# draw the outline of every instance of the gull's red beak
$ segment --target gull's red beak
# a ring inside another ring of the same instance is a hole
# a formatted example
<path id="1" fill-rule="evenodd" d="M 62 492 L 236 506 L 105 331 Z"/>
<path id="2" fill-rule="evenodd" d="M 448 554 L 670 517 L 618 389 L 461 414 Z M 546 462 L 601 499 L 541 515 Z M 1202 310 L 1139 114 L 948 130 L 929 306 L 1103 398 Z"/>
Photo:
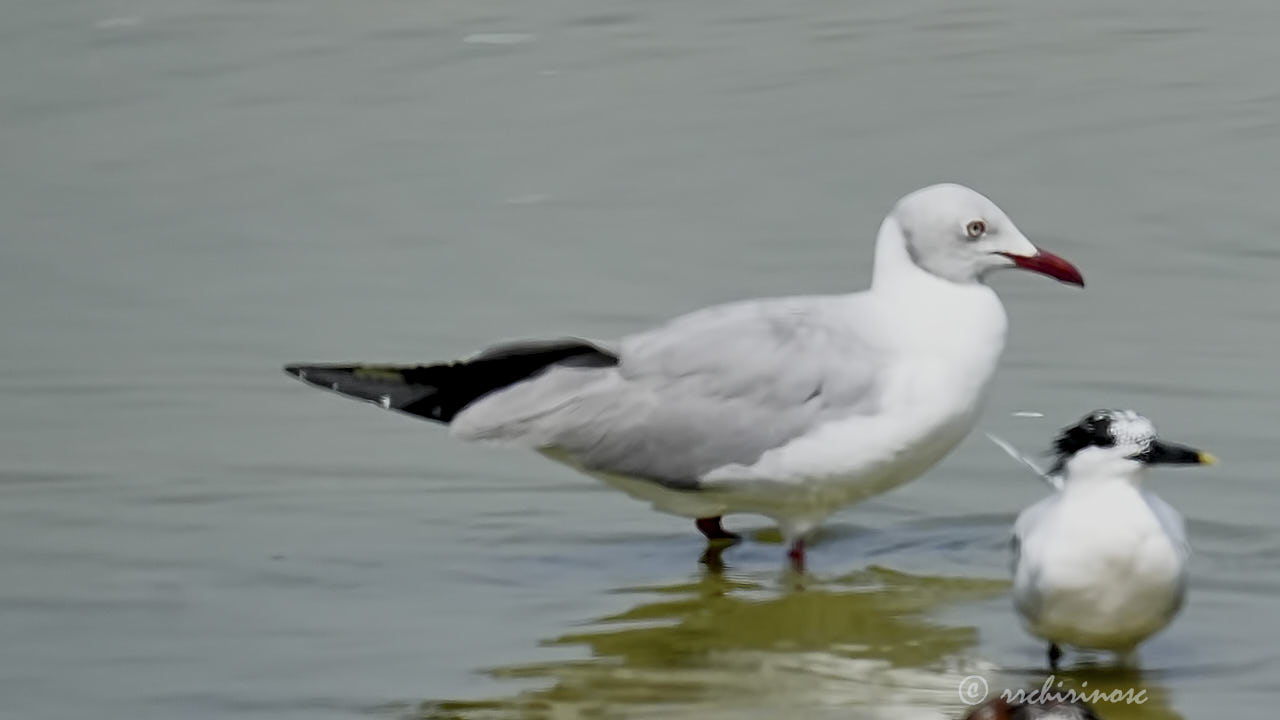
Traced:
<path id="1" fill-rule="evenodd" d="M 1011 260 L 1017 267 L 1048 276 L 1056 279 L 1064 283 L 1084 287 L 1084 278 L 1076 267 L 1064 259 L 1051 253 L 1040 250 L 1034 255 L 1029 256 L 1017 255 L 1010 253 L 999 253 Z"/>

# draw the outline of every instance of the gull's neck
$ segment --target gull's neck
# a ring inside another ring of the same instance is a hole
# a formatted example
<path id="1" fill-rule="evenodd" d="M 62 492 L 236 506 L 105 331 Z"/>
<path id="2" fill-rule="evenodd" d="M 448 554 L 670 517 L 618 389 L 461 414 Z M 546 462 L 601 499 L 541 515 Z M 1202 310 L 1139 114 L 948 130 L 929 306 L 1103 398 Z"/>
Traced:
<path id="1" fill-rule="evenodd" d="M 952 283 L 932 275 L 915 264 L 908 251 L 905 237 L 897 221 L 890 215 L 883 222 L 877 236 L 873 269 L 872 289 L 876 291 L 890 291 L 913 285 L 926 287 L 934 283 Z"/>
<path id="2" fill-rule="evenodd" d="M 989 348 L 998 356 L 1003 347 L 1007 323 L 1004 309 L 994 291 L 983 283 L 957 283 L 937 276 L 919 267 L 910 256 L 905 238 L 896 220 L 890 216 L 883 223 L 877 238 L 871 293 L 891 304 L 893 320 L 899 331 L 899 336 L 913 345 L 928 347 L 946 345 L 980 345 Z"/>

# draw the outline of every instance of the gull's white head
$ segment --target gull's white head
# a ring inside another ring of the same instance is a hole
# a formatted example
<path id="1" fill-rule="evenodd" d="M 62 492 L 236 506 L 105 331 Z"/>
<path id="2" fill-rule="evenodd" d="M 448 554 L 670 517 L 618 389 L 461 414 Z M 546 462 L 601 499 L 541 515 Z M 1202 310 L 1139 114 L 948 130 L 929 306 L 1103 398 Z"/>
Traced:
<path id="1" fill-rule="evenodd" d="M 1061 472 L 1065 467 L 1069 478 L 1081 474 L 1128 473 L 1153 464 L 1211 464 L 1216 461 L 1212 455 L 1186 446 L 1160 440 L 1154 424 L 1147 418 L 1131 410 L 1113 410 L 1104 409 L 1091 412 L 1073 426 L 1063 429 L 1054 442 L 1054 452 L 1057 457 L 1054 472 Z"/>
<path id="2" fill-rule="evenodd" d="M 1018 229 L 1005 213 L 990 200 L 972 189 L 956 184 L 938 184 L 921 189 L 901 198 L 886 221 L 895 225 L 905 244 L 908 255 L 917 266 L 934 275 L 956 283 L 979 283 L 993 270 L 1016 267 L 1047 275 L 1066 283 L 1083 286 L 1084 282 L 1080 272 L 1066 260 L 1037 248 Z"/>

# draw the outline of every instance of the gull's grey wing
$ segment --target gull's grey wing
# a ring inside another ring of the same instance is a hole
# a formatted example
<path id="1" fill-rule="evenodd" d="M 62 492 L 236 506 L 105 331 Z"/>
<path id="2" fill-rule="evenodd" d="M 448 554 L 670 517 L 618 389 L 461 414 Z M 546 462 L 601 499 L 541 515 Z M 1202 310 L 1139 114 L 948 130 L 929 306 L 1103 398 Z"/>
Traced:
<path id="1" fill-rule="evenodd" d="M 603 368 L 552 368 L 541 375 L 482 398 L 457 416 L 452 431 L 464 439 L 504 442 L 566 455 L 586 469 L 654 480 L 673 487 L 696 488 L 699 477 L 726 464 L 752 464 L 765 452 L 782 446 L 832 418 L 876 412 L 875 380 L 880 364 L 866 328 L 849 319 L 856 314 L 857 299 L 844 296 L 757 301 L 719 306 L 684 316 L 654 330 L 622 340 L 616 366 Z"/>

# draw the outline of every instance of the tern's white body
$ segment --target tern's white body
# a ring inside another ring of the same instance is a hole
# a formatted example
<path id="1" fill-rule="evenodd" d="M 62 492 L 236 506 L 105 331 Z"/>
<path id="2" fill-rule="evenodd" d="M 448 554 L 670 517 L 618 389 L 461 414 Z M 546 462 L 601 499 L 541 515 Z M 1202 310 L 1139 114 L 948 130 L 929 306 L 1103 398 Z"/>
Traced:
<path id="1" fill-rule="evenodd" d="M 1188 550 L 1181 516 L 1162 500 L 1140 486 L 1146 471 L 1139 463 L 1127 460 L 1078 458 L 1068 464 L 1063 490 L 1022 512 L 1015 526 L 1014 603 L 1028 631 L 1053 643 L 1126 653 L 1169 624 L 1181 607 L 1185 593 Z"/>

